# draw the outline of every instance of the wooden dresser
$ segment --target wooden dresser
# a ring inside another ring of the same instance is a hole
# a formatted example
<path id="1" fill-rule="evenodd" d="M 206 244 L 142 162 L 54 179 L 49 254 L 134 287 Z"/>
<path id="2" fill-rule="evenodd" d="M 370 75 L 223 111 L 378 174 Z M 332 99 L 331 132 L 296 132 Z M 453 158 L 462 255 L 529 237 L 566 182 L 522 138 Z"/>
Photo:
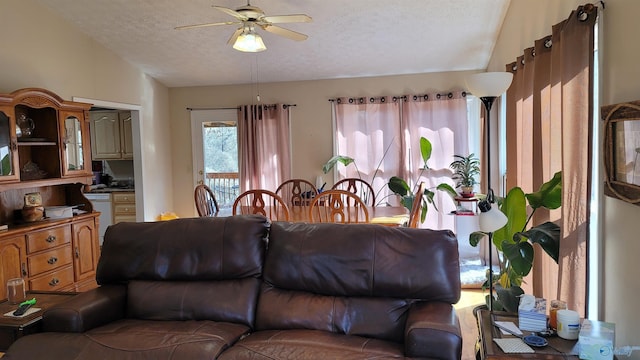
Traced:
<path id="1" fill-rule="evenodd" d="M 97 240 L 97 225 L 98 213 L 89 213 L 66 219 L 41 221 L 36 223 L 14 226 L 10 230 L 0 233 L 0 284 L 5 284 L 8 279 L 16 277 L 24 277 L 28 290 L 53 291 L 83 291 L 97 287 L 95 279 L 95 272 L 99 256 L 99 248 Z M 0 291 L 0 299 L 6 298 L 6 286 L 1 286 Z"/>

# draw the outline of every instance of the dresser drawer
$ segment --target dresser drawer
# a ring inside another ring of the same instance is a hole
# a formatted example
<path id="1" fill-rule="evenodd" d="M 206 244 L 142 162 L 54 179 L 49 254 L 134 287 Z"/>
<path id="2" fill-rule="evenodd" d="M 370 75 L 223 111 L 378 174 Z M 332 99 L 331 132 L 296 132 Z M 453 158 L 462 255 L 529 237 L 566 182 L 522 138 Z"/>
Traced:
<path id="1" fill-rule="evenodd" d="M 115 217 L 114 215 L 113 223 L 116 224 L 120 222 L 136 222 L 136 217 L 134 214 L 133 216 L 129 215 L 116 215 Z"/>
<path id="2" fill-rule="evenodd" d="M 135 215 L 136 211 L 135 204 L 115 204 L 113 211 L 114 211 L 114 215 Z"/>
<path id="3" fill-rule="evenodd" d="M 69 225 L 45 230 L 31 232 L 26 235 L 27 243 L 27 253 L 29 254 L 59 246 L 65 244 L 70 243 L 71 239 L 71 227 Z"/>
<path id="4" fill-rule="evenodd" d="M 115 203 L 135 203 L 135 193 L 112 193 L 112 201 Z"/>
<path id="5" fill-rule="evenodd" d="M 73 260 L 72 255 L 71 246 L 68 245 L 63 247 L 47 251 L 36 255 L 32 255 L 27 257 L 28 270 L 29 276 L 36 276 L 42 273 L 53 270 L 66 265 L 71 264 Z"/>
<path id="6" fill-rule="evenodd" d="M 29 285 L 31 290 L 56 291 L 61 291 L 65 288 L 74 285 L 74 276 L 73 267 L 69 265 L 58 270 L 52 273 L 37 277 L 29 279 Z"/>

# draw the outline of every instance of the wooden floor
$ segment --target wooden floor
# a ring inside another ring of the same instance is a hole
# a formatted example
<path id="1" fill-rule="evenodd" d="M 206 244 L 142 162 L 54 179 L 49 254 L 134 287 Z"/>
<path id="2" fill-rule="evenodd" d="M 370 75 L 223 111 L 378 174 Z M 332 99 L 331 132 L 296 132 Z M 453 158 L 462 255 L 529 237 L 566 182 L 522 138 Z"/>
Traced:
<path id="1" fill-rule="evenodd" d="M 462 332 L 463 339 L 462 360 L 475 360 L 475 344 L 478 336 L 477 323 L 472 311 L 475 307 L 484 303 L 484 295 L 481 289 L 463 289 L 460 301 L 454 306 L 458 315 Z"/>

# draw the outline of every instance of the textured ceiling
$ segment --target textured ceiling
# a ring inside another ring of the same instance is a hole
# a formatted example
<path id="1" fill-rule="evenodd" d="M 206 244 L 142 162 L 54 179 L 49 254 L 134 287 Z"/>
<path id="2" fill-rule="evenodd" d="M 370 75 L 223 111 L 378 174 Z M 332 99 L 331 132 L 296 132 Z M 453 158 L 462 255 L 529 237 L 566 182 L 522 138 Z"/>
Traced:
<path id="1" fill-rule="evenodd" d="M 175 31 L 176 26 L 201 23 L 230 21 L 235 19 L 211 7 L 217 5 L 234 9 L 247 4 L 242 0 L 38 0 L 92 38 L 169 87 L 254 83 L 358 77 L 485 69 L 508 7 L 510 0 L 309 0 L 254 0 L 250 5 L 260 7 L 267 15 L 308 14 L 314 22 L 285 24 L 280 26 L 309 35 L 308 40 L 297 42 L 259 30 L 268 49 L 258 54 L 238 52 L 225 43 L 238 26 L 230 25 Z"/>

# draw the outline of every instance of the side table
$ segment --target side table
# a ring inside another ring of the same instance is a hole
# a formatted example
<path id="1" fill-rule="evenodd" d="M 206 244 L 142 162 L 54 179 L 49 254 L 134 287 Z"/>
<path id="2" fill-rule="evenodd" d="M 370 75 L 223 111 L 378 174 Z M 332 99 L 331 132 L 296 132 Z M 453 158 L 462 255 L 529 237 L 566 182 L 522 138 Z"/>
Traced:
<path id="1" fill-rule="evenodd" d="M 19 338 L 26 335 L 36 333 L 41 331 L 42 326 L 41 322 L 44 311 L 54 305 L 65 301 L 78 294 L 74 292 L 57 292 L 35 291 L 29 291 L 27 294 L 27 299 L 36 298 L 36 305 L 33 307 L 41 308 L 41 310 L 21 318 L 6 317 L 4 314 L 17 308 L 17 305 L 9 304 L 6 300 L 0 303 L 0 351 L 6 351 L 11 344 Z"/>
<path id="2" fill-rule="evenodd" d="M 457 204 L 458 207 L 462 207 L 462 203 L 468 203 L 470 204 L 472 208 L 468 209 L 470 214 L 477 214 L 478 212 L 478 204 L 479 200 L 476 196 L 468 198 L 464 197 L 455 197 L 454 200 Z"/>
<path id="3" fill-rule="evenodd" d="M 517 314 L 496 311 L 492 312 L 485 309 L 476 311 L 478 324 L 479 336 L 477 348 L 479 359 L 545 359 L 549 360 L 560 359 L 579 359 L 578 354 L 577 340 L 566 340 L 559 337 L 553 337 L 547 338 L 549 345 L 538 348 L 532 347 L 536 353 L 505 353 L 501 349 L 493 340 L 495 338 L 512 338 L 515 336 L 508 334 L 502 334 L 502 331 L 492 324 L 492 321 L 508 321 L 518 325 L 518 318 Z M 531 332 L 523 331 L 525 336 Z"/>

